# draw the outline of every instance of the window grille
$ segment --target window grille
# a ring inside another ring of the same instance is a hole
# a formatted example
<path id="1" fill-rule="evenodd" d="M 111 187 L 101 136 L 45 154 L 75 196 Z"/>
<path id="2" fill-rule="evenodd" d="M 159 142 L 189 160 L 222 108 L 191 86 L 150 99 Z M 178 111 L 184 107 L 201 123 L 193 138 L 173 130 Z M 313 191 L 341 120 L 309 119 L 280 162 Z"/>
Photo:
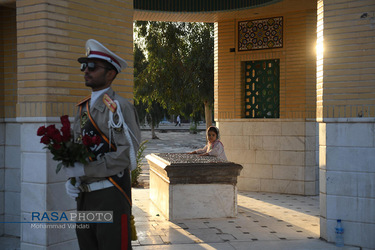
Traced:
<path id="1" fill-rule="evenodd" d="M 279 93 L 280 85 L 279 74 L 280 68 L 279 70 L 280 59 L 271 59 L 273 60 L 245 61 L 245 118 L 279 118 Z"/>

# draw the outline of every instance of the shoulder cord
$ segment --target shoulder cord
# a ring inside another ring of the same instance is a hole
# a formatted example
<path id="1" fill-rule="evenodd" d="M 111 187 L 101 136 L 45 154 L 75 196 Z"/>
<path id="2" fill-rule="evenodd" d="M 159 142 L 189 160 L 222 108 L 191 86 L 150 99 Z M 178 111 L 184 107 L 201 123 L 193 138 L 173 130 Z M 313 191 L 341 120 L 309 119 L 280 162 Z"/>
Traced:
<path id="1" fill-rule="evenodd" d="M 135 148 L 133 145 L 133 140 L 131 139 L 131 135 L 136 142 L 138 146 L 140 144 L 139 143 L 137 139 L 130 129 L 128 127 L 123 117 L 119 102 L 115 99 L 114 101 L 117 105 L 116 113 L 118 117 L 118 123 L 116 124 L 113 120 L 113 112 L 109 112 L 109 119 L 108 123 L 109 133 L 109 138 L 110 144 L 111 146 L 112 134 L 111 136 L 112 129 L 119 128 L 123 127 L 123 132 L 127 140 L 129 141 L 130 145 L 130 167 L 131 171 L 135 169 L 136 167 L 136 157 Z"/>

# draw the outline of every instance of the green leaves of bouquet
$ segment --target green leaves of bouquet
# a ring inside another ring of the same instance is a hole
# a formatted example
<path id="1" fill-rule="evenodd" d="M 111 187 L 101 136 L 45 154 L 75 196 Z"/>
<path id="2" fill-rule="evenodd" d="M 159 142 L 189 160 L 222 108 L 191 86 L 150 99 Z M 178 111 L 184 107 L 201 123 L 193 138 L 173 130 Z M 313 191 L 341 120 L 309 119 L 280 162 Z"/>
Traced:
<path id="1" fill-rule="evenodd" d="M 60 116 L 62 126 L 60 130 L 55 127 L 55 125 L 49 125 L 48 127 L 42 126 L 38 128 L 37 133 L 38 136 L 42 136 L 40 142 L 41 143 L 47 145 L 43 148 L 49 149 L 53 156 L 53 160 L 59 161 L 56 170 L 56 174 L 60 171 L 63 166 L 69 167 L 69 166 L 73 167 L 75 162 L 79 162 L 83 164 L 87 164 L 89 158 L 96 157 L 92 152 L 88 150 L 91 146 L 95 145 L 99 145 L 101 142 L 101 136 L 95 136 L 91 137 L 88 135 L 84 135 L 79 142 L 75 142 L 71 132 L 71 126 L 68 115 Z"/>

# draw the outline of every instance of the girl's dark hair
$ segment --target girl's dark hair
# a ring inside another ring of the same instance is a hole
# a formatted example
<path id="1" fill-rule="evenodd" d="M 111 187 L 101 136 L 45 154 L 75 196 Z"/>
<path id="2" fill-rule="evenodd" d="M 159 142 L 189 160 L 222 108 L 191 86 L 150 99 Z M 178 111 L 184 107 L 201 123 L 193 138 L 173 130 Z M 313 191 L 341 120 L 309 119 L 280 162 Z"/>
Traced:
<path id="1" fill-rule="evenodd" d="M 219 138 L 219 133 L 218 128 L 217 128 L 213 126 L 212 126 L 208 128 L 207 133 L 207 135 L 209 131 L 210 132 L 211 131 L 216 133 L 217 137 L 218 140 Z"/>
<path id="2" fill-rule="evenodd" d="M 214 127 L 209 127 L 208 131 L 207 132 L 213 131 L 214 132 L 218 135 L 218 132 L 216 128 Z"/>

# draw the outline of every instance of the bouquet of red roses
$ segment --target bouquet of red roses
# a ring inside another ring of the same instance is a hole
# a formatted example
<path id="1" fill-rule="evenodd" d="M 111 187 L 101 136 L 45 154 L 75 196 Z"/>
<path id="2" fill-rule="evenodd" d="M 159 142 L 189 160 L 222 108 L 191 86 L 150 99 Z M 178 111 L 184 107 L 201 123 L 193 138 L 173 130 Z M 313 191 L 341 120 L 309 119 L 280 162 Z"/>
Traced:
<path id="1" fill-rule="evenodd" d="M 71 125 L 68 117 L 69 116 L 65 115 L 60 117 L 61 122 L 62 126 L 59 131 L 54 125 L 49 125 L 48 127 L 42 126 L 38 128 L 37 135 L 42 137 L 40 142 L 46 145 L 45 148 L 49 149 L 53 156 L 53 160 L 59 161 L 56 170 L 57 174 L 63 166 L 69 167 L 69 166 L 73 167 L 75 162 L 79 162 L 83 164 L 87 164 L 87 159 L 94 156 L 93 152 L 88 151 L 88 147 L 95 145 L 99 145 L 101 141 L 101 137 L 97 136 L 91 137 L 85 134 L 82 138 L 82 143 L 74 142 L 73 137 L 71 133 Z"/>

